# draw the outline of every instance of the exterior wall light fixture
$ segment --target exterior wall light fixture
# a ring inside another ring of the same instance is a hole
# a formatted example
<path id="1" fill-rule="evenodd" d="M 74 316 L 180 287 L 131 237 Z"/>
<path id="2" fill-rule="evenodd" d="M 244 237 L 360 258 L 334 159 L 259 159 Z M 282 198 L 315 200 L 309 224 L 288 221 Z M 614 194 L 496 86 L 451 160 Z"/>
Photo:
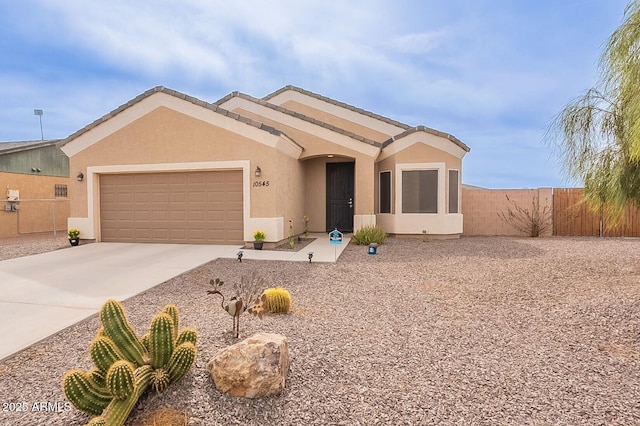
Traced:
<path id="1" fill-rule="evenodd" d="M 79 181 L 83 181 L 84 175 L 82 172 L 79 172 L 77 175 L 77 180 Z"/>
<path id="2" fill-rule="evenodd" d="M 258 166 L 257 166 L 255 171 L 255 175 L 256 177 L 260 177 L 261 175 L 261 168 Z"/>

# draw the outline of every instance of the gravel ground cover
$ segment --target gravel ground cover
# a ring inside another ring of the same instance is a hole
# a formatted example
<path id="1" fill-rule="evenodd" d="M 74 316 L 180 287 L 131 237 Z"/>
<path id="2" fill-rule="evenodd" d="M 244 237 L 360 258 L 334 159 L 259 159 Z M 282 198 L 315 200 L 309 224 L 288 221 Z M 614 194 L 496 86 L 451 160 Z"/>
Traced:
<path id="1" fill-rule="evenodd" d="M 31 234 L 10 238 L 0 238 L 0 261 L 34 254 L 42 253 L 67 247 L 70 247 L 66 231 L 59 231 L 54 238 L 53 233 L 43 233 Z"/>
<path id="2" fill-rule="evenodd" d="M 366 248 L 350 245 L 336 264 L 217 260 L 172 279 L 124 302 L 129 318 L 139 332 L 146 329 L 153 314 L 169 301 L 181 308 L 181 324 L 195 326 L 200 332 L 197 363 L 184 379 L 159 395 L 150 394 L 141 400 L 127 424 L 138 425 L 146 414 L 164 406 L 187 412 L 190 425 L 422 425 L 431 424 L 530 425 L 640 425 L 640 240 L 634 239 L 468 237 L 444 242 L 390 238 L 374 257 L 366 254 Z M 272 285 L 285 285 L 293 295 L 294 313 L 258 319 L 245 314 L 240 323 L 241 339 L 261 331 L 285 334 L 290 342 L 291 367 L 283 395 L 255 400 L 234 398 L 218 392 L 204 367 L 217 350 L 236 341 L 230 337 L 231 317 L 219 307 L 219 298 L 206 295 L 210 279 L 219 277 L 229 284 L 256 270 Z M 66 411 L 60 381 L 66 369 L 91 367 L 87 348 L 100 323 L 95 315 L 0 363 L 0 425 L 80 425 L 89 417 L 74 409 Z M 59 401 L 62 410 L 33 411 L 33 403 Z M 15 412 L 8 403 L 24 403 L 29 411 Z M 13 250 L 11 245 L 2 245 L 1 251 Z"/>

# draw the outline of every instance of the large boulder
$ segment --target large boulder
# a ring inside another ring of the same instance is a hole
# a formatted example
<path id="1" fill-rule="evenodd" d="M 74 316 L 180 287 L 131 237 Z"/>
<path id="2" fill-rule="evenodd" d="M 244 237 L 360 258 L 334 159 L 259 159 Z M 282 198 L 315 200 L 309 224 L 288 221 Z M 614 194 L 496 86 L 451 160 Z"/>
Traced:
<path id="1" fill-rule="evenodd" d="M 207 369 L 210 373 L 218 390 L 236 396 L 255 398 L 278 394 L 284 389 L 286 376 L 289 369 L 289 363 L 288 342 L 285 336 L 277 334 L 258 333 L 234 345 L 219 350 L 207 364 Z"/>

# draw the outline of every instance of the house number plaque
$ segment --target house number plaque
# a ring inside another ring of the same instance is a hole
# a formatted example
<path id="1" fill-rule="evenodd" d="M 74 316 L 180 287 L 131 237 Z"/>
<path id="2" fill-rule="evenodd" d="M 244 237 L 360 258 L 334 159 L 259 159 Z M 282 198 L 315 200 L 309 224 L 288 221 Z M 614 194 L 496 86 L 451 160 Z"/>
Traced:
<path id="1" fill-rule="evenodd" d="M 268 181 L 254 181 L 253 183 L 253 187 L 265 187 L 269 186 L 270 182 L 270 181 L 266 180 Z"/>

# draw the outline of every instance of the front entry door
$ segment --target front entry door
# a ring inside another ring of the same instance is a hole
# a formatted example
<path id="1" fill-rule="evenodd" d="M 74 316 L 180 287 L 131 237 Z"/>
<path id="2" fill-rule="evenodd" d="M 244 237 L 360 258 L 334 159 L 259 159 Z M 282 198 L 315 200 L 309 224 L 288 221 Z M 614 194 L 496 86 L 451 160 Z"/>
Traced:
<path id="1" fill-rule="evenodd" d="M 345 162 L 343 163 L 326 163 L 326 228 L 327 232 L 337 229 L 343 233 L 353 232 L 354 182 L 354 162 Z"/>

